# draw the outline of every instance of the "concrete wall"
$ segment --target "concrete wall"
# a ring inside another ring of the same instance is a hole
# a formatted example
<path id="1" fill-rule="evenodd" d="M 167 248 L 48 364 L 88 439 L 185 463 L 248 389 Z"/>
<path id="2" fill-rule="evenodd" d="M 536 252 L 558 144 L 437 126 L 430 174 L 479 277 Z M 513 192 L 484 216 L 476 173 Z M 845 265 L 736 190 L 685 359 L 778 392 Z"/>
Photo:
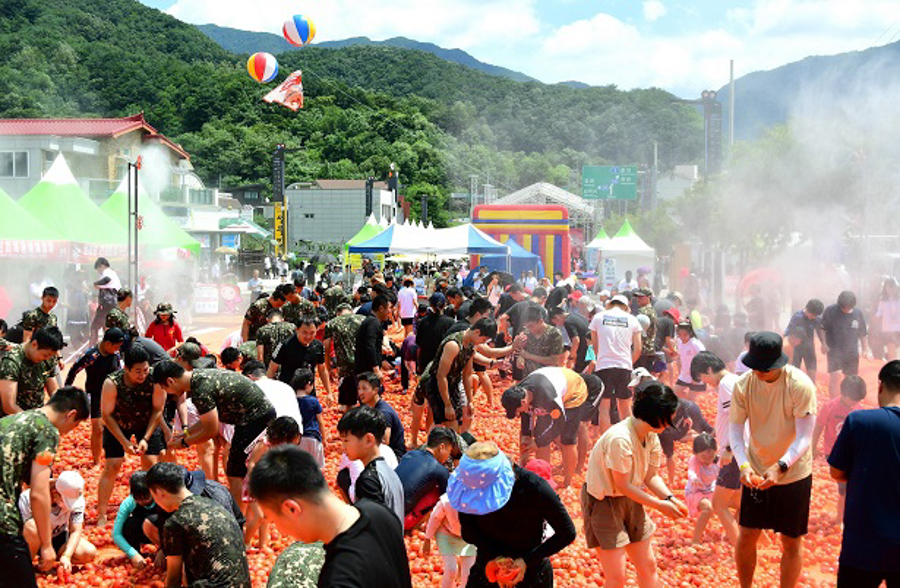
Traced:
<path id="1" fill-rule="evenodd" d="M 343 190 L 301 189 L 286 191 L 287 209 L 288 239 L 292 248 L 298 240 L 317 242 L 343 243 L 355 235 L 366 222 L 364 189 Z M 373 201 L 373 211 L 377 221 L 383 217 L 389 222 L 396 218 L 397 211 L 392 192 L 375 189 Z"/>

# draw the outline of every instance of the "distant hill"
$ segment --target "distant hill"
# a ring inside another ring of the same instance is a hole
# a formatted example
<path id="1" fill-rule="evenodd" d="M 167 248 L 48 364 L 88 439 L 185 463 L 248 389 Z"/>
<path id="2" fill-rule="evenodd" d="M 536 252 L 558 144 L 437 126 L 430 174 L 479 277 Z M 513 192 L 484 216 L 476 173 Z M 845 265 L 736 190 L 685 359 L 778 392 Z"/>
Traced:
<path id="1" fill-rule="evenodd" d="M 814 56 L 770 70 L 750 73 L 735 80 L 736 106 L 735 135 L 738 140 L 750 140 L 759 138 L 763 131 L 771 126 L 788 122 L 797 101 L 807 92 L 820 96 L 840 96 L 866 89 L 884 87 L 890 82 L 900 82 L 900 41 L 888 45 L 829 56 Z M 719 90 L 718 98 L 723 105 L 724 117 L 728 121 L 729 89 L 727 85 Z"/>
<path id="2" fill-rule="evenodd" d="M 489 74 L 522 82 L 536 81 L 535 79 L 516 71 L 482 62 L 460 49 L 446 49 L 431 43 L 420 42 L 403 37 L 397 37 L 381 41 L 374 41 L 366 37 L 354 37 L 343 40 L 313 43 L 315 46 L 323 48 L 342 48 L 360 45 L 389 46 L 424 51 L 447 61 L 469 67 Z M 253 32 L 218 26 L 211 23 L 196 27 L 225 50 L 240 54 L 263 51 L 275 54 L 298 49 L 286 42 L 282 36 L 270 33 Z"/>

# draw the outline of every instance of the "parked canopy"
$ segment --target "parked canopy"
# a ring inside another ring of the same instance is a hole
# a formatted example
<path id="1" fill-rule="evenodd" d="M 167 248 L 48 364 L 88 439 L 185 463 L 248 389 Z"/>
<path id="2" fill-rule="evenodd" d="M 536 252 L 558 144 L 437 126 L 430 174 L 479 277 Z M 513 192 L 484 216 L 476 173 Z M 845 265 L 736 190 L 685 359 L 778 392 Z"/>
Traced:
<path id="1" fill-rule="evenodd" d="M 615 236 L 602 244 L 598 247 L 606 257 L 611 254 L 628 255 L 646 255 L 652 257 L 654 254 L 654 249 L 645 243 L 635 232 L 627 219 Z"/>
<path id="2" fill-rule="evenodd" d="M 17 202 L 20 206 L 44 224 L 61 239 L 84 244 L 111 245 L 121 245 L 127 242 L 127 231 L 98 208 L 79 187 L 62 154 L 58 154 L 50 168 L 41 180 Z"/>
<path id="3" fill-rule="evenodd" d="M 374 215 L 370 215 L 365 225 L 350 239 L 344 244 L 344 252 L 346 253 L 350 247 L 364 242 L 374 237 L 384 231 L 384 228 L 375 221 Z"/>
<path id="4" fill-rule="evenodd" d="M 186 250 L 197 256 L 200 252 L 200 243 L 171 220 L 144 190 L 142 186 L 139 186 L 138 197 L 138 213 L 142 220 L 142 227 L 138 234 L 139 245 L 146 246 L 158 251 L 163 249 L 176 248 Z M 128 180 L 126 177 L 116 190 L 100 208 L 116 221 L 121 226 L 128 228 Z"/>
<path id="5" fill-rule="evenodd" d="M 544 276 L 544 270 L 540 256 L 524 249 L 511 237 L 505 243 L 509 249 L 509 256 L 504 254 L 498 255 L 485 255 L 480 258 L 479 264 L 487 266 L 490 271 L 507 271 L 515 276 L 519 276 L 522 272 L 533 271 L 536 277 L 541 278 Z"/>
<path id="6" fill-rule="evenodd" d="M 385 231 L 369 240 L 349 248 L 350 253 L 369 253 L 418 254 L 444 256 L 463 256 L 471 254 L 506 254 L 508 250 L 507 246 L 492 238 L 469 223 L 446 229 L 430 229 L 404 225 L 391 224 Z"/>
<path id="7" fill-rule="evenodd" d="M 593 240 L 584 247 L 587 249 L 601 249 L 610 239 L 606 232 L 604 228 L 601 227 L 599 231 Z"/>

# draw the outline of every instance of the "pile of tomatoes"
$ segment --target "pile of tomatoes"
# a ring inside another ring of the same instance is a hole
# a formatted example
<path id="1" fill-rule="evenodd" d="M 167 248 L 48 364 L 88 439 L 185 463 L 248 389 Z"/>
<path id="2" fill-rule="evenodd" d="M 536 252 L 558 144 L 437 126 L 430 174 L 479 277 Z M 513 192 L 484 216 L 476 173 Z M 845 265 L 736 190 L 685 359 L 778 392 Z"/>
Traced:
<path id="1" fill-rule="evenodd" d="M 85 477 L 88 506 L 86 535 L 99 549 L 98 560 L 93 564 L 74 567 L 71 576 L 65 578 L 53 571 L 39 576 L 39 586 L 157 587 L 163 585 L 164 572 L 153 569 L 135 570 L 113 543 L 110 536 L 111 526 L 101 529 L 95 528 L 97 485 L 100 469 L 91 465 L 89 424 L 85 423 L 62 440 L 54 470 L 76 469 Z M 652 511 L 651 516 L 658 525 L 654 540 L 661 580 L 665 586 L 733 586 L 737 584 L 733 553 L 715 517 L 708 526 L 702 545 L 692 545 L 693 519 L 671 521 Z M 809 532 L 804 542 L 805 559 L 801 587 L 834 586 L 842 528 L 835 522 L 836 484 L 828 477 L 827 464 L 820 460 L 816 463 Z M 574 543 L 553 558 L 556 586 L 599 586 L 604 582 L 598 558 L 587 548 L 582 534 Z M 511 456 L 518 455 L 518 420 L 507 420 L 500 408 L 490 408 L 480 390 L 477 396 L 475 423 L 472 432 L 476 438 L 494 441 Z M 439 586 L 442 569 L 441 559 L 435 550 L 429 555 L 422 554 L 423 532 L 419 529 L 406 537 L 414 587 Z M 273 528 L 271 548 L 253 551 L 248 555 L 254 588 L 265 586 L 268 573 L 278 554 L 292 542 Z M 339 415 L 333 399 L 323 398 L 325 431 L 326 479 L 335 481 L 341 446 L 335 430 Z M 777 585 L 780 550 L 777 537 L 768 537 L 760 546 L 755 585 L 764 586 Z M 398 379 L 386 383 L 385 399 L 396 408 L 408 428 L 410 420 L 410 395 L 401 393 Z M 110 519 L 118 504 L 128 495 L 127 479 L 139 464 L 137 458 L 127 457 L 111 500 Z M 579 531 L 582 526 L 578 490 L 583 482 L 583 475 L 577 475 L 572 487 L 559 492 Z M 679 442 L 676 446 L 677 475 L 672 490 L 678 494 L 683 493 L 690 450 L 689 444 Z M 709 392 L 700 396 L 699 404 L 711 423 L 715 415 L 715 394 Z M 179 462 L 192 469 L 199 469 L 193 450 L 183 450 L 178 453 Z M 495 398 L 511 382 L 495 379 Z M 561 480 L 559 456 L 554 455 L 553 466 Z M 629 584 L 634 582 L 634 571 L 629 563 Z M 820 388 L 820 402 L 826 399 L 826 392 Z"/>

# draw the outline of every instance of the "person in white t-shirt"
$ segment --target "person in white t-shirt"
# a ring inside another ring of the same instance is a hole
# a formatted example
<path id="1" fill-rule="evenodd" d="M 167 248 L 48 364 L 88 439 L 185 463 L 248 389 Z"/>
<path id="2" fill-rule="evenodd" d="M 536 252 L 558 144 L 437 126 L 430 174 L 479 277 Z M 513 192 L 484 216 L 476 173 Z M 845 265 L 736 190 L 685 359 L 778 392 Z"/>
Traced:
<path id="1" fill-rule="evenodd" d="M 266 377 L 266 367 L 261 361 L 253 360 L 245 363 L 242 370 L 243 375 L 255 382 L 275 409 L 276 417 L 289 416 L 297 422 L 302 436 L 303 428 L 303 422 L 295 392 L 291 386 L 283 382 Z"/>
<path id="2" fill-rule="evenodd" d="M 701 351 L 693 359 L 690 368 L 693 380 L 698 380 L 709 386 L 717 388 L 718 395 L 715 425 L 715 433 L 718 449 L 719 464 L 720 468 L 713 493 L 712 506 L 722 525 L 727 538 L 732 545 L 736 543 L 738 535 L 738 525 L 732 509 L 736 512 L 740 510 L 741 494 L 740 469 L 731 451 L 729 439 L 729 414 L 734 386 L 741 376 L 727 371 L 724 361 L 709 351 Z"/>
<path id="3" fill-rule="evenodd" d="M 706 386 L 703 382 L 694 380 L 691 374 L 691 362 L 699 352 L 706 350 L 704 344 L 695 336 L 692 325 L 688 320 L 677 324 L 676 330 L 679 364 L 679 374 L 674 387 L 675 391 L 678 396 L 692 401 L 696 401 L 696 394 L 706 390 Z"/>
<path id="4" fill-rule="evenodd" d="M 599 427 L 599 432 L 603 433 L 611 426 L 610 405 L 612 398 L 616 399 L 619 417 L 623 419 L 631 415 L 631 402 L 632 392 L 629 387 L 634 362 L 640 357 L 642 329 L 636 317 L 628 312 L 629 306 L 628 301 L 624 296 L 616 295 L 608 302 L 606 310 L 595 315 L 590 324 L 592 344 L 595 353 L 597 374 L 603 382 L 604 390 L 597 416 L 592 424 Z"/>
<path id="5" fill-rule="evenodd" d="M 94 268 L 100 275 L 100 279 L 92 283 L 94 287 L 98 292 L 98 306 L 91 324 L 90 344 L 96 346 L 98 339 L 98 333 L 105 325 L 106 317 L 110 310 L 117 305 L 117 291 L 122 288 L 121 282 L 115 271 L 111 269 L 109 262 L 106 258 L 100 257 L 95 261 Z"/>
<path id="6" fill-rule="evenodd" d="M 58 555 L 59 566 L 70 572 L 73 564 L 86 564 L 93 561 L 97 553 L 97 548 L 82 535 L 86 505 L 84 495 L 85 481 L 77 471 L 63 471 L 51 484 L 51 500 L 50 521 L 53 546 Z M 30 489 L 21 493 L 17 505 L 24 521 L 23 534 L 33 557 L 37 554 L 40 546 L 40 540 L 32 511 Z"/>
<path id="7" fill-rule="evenodd" d="M 637 281 L 633 279 L 633 273 L 629 270 L 625 272 L 625 278 L 619 282 L 618 286 L 618 290 L 620 293 L 637 289 L 638 285 Z"/>
<path id="8" fill-rule="evenodd" d="M 408 337 L 413 330 L 414 320 L 417 312 L 418 302 L 418 295 L 414 287 L 414 280 L 408 276 L 403 279 L 403 286 L 397 294 L 399 314 L 404 330 L 404 337 Z"/>

